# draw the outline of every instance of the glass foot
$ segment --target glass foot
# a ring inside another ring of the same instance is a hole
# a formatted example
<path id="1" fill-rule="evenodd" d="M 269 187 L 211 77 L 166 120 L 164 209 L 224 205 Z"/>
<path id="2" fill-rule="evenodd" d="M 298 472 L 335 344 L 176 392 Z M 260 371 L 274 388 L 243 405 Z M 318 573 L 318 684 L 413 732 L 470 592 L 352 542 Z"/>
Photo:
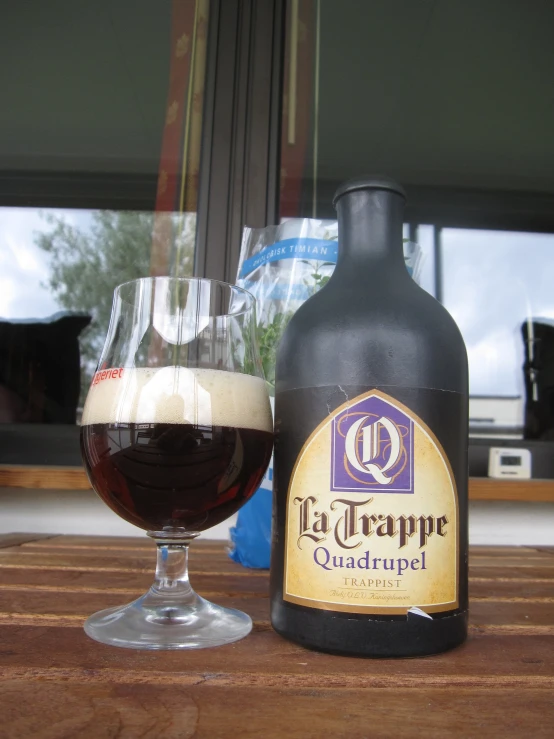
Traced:
<path id="1" fill-rule="evenodd" d="M 187 599 L 186 605 L 174 601 L 168 596 L 160 597 L 161 593 L 151 590 L 146 595 L 127 605 L 103 610 L 94 614 L 85 621 L 84 629 L 88 636 L 102 643 L 114 646 L 148 650 L 193 649 L 219 646 L 237 641 L 248 635 L 252 628 L 252 620 L 248 615 L 238 610 L 225 608 L 212 603 L 195 594 Z"/>

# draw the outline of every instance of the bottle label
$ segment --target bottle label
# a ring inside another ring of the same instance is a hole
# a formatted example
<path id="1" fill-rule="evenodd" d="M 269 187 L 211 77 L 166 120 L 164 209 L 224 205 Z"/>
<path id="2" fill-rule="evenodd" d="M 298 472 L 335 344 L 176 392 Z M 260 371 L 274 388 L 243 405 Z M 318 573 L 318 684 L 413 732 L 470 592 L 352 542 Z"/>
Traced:
<path id="1" fill-rule="evenodd" d="M 413 606 L 429 613 L 455 610 L 459 604 L 458 561 L 458 497 L 452 469 L 441 445 L 430 429 L 418 416 L 397 400 L 376 389 L 353 398 L 338 408 L 319 425 L 304 444 L 294 467 L 288 491 L 283 598 L 287 601 L 312 608 L 368 614 L 405 614 Z"/>

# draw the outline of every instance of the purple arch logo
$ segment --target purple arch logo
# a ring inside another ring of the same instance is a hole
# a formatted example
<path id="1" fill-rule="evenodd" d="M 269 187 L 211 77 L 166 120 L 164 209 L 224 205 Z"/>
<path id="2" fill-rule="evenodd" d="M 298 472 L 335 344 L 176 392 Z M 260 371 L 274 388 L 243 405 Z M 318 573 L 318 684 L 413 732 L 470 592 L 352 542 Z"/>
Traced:
<path id="1" fill-rule="evenodd" d="M 332 432 L 332 453 L 331 490 L 341 492 L 353 492 L 398 493 L 413 494 L 413 420 L 397 407 L 377 395 L 371 395 L 344 410 L 333 419 Z"/>

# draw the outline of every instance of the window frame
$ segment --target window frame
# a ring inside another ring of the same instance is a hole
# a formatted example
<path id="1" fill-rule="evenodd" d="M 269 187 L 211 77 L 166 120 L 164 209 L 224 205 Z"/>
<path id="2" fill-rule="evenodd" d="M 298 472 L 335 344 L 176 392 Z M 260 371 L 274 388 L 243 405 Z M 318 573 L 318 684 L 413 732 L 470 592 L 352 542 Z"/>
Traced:
<path id="1" fill-rule="evenodd" d="M 261 227 L 275 222 L 278 216 L 281 92 L 284 46 L 284 0 L 212 0 L 209 49 L 217 49 L 217 53 L 209 55 L 206 86 L 212 92 L 206 96 L 199 193 L 195 274 L 235 283 L 243 226 Z"/>

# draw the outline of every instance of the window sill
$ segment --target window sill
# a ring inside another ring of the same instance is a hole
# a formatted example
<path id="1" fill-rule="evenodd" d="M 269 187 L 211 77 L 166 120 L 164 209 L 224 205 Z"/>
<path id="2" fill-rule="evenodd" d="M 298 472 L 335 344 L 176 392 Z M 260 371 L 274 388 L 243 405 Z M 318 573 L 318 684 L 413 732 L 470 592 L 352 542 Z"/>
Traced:
<path id="1" fill-rule="evenodd" d="M 515 480 L 506 480 L 481 477 L 471 477 L 469 484 L 469 497 L 470 501 L 480 500 L 554 502 L 554 480 L 550 479 Z"/>
<path id="2" fill-rule="evenodd" d="M 0 488 L 48 489 L 67 490 L 90 490 L 91 486 L 83 468 L 79 466 L 38 466 L 16 465 L 0 465 Z"/>
<path id="3" fill-rule="evenodd" d="M 76 466 L 37 466 L 15 465 L 0 465 L 0 488 L 75 490 L 90 490 L 91 486 L 83 468 Z M 480 500 L 547 502 L 554 502 L 554 480 L 503 480 L 472 477 L 469 484 L 469 500 Z"/>

